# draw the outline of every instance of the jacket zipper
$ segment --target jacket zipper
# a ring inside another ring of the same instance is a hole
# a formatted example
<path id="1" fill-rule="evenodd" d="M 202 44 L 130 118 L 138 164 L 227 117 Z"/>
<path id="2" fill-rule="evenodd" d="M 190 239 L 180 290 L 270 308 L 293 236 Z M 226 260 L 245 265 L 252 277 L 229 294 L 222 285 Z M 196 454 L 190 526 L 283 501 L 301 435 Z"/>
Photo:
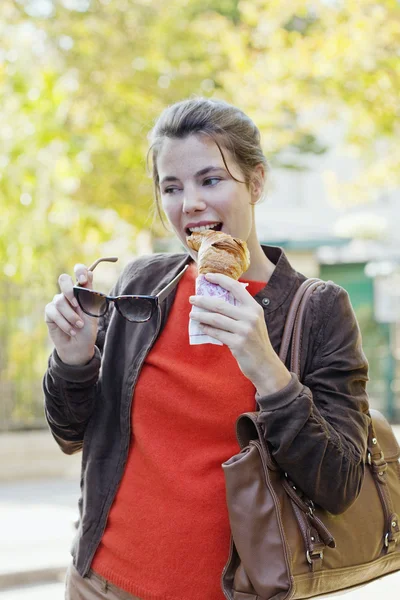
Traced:
<path id="1" fill-rule="evenodd" d="M 133 394 L 134 389 L 143 364 L 151 349 L 160 331 L 162 319 L 161 307 L 158 305 L 158 317 L 156 329 L 151 341 L 136 370 L 136 375 L 132 384 L 129 403 L 129 416 L 131 413 Z M 118 490 L 119 484 L 116 487 L 111 500 L 108 505 L 106 514 L 99 538 L 99 540 L 88 558 L 84 570 L 84 576 L 86 576 L 90 569 L 90 565 L 102 539 L 105 531 L 109 515 L 116 495 Z M 131 431 L 131 419 L 128 420 L 128 439 L 130 439 Z M 128 445 L 128 452 L 129 450 L 129 443 Z M 126 461 L 126 455 L 125 457 L 125 463 Z M 121 478 L 119 482 L 121 482 Z"/>

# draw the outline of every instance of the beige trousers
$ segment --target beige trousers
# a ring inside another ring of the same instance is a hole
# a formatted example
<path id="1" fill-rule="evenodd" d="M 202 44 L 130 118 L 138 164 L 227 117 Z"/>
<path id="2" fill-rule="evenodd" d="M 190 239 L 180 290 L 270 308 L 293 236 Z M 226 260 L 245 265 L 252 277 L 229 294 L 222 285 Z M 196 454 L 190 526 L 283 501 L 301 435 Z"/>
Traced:
<path id="1" fill-rule="evenodd" d="M 65 600 L 127 600 L 140 600 L 140 599 L 117 587 L 99 575 L 91 571 L 89 577 L 82 578 L 74 566 L 71 564 L 68 569 L 66 577 L 66 581 Z"/>

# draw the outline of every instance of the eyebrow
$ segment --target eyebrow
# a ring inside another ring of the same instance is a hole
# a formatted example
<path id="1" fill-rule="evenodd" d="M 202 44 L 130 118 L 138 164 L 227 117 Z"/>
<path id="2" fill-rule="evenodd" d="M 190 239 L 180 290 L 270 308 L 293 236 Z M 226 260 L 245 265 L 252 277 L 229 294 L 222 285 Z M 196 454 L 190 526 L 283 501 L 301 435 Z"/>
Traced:
<path id="1" fill-rule="evenodd" d="M 196 178 L 211 172 L 219 171 L 223 171 L 225 169 L 222 167 L 208 166 L 204 168 L 195 173 Z M 166 176 L 161 180 L 160 185 L 161 185 L 166 182 L 178 181 L 178 178 L 174 176 Z"/>

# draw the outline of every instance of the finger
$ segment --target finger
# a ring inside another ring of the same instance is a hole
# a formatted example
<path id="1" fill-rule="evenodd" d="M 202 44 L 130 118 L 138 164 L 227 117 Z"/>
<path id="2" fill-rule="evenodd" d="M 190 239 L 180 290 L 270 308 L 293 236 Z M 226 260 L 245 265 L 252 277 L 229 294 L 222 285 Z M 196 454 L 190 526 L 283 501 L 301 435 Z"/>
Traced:
<path id="1" fill-rule="evenodd" d="M 228 317 L 217 313 L 200 311 L 191 311 L 190 316 L 191 319 L 205 325 L 209 325 L 215 328 L 225 331 L 238 334 L 242 332 L 242 326 L 240 322 Z"/>
<path id="2" fill-rule="evenodd" d="M 73 287 L 73 281 L 70 275 L 64 273 L 59 276 L 58 281 L 59 287 L 62 294 L 68 301 L 73 307 L 78 307 L 78 303 L 74 296 Z M 58 295 L 54 297 L 53 302 L 58 298 Z"/>
<path id="3" fill-rule="evenodd" d="M 72 323 L 61 314 L 53 303 L 51 303 L 46 306 L 45 311 L 45 320 L 48 326 L 49 330 L 53 330 L 57 328 L 64 332 L 67 335 L 72 337 L 76 335 L 77 331 L 72 325 Z M 74 322 L 79 329 L 84 325 L 79 326 L 79 320 Z"/>
<path id="4" fill-rule="evenodd" d="M 82 264 L 76 264 L 74 267 L 74 272 L 77 282 L 82 286 L 87 288 L 92 289 L 93 276 L 93 272 L 89 271 L 86 265 Z"/>
<path id="5" fill-rule="evenodd" d="M 212 283 L 218 284 L 225 289 L 233 294 L 233 296 L 243 304 L 249 303 L 252 297 L 247 291 L 245 285 L 234 279 L 225 275 L 218 273 L 209 273 L 205 275 L 206 279 Z"/>
<path id="6" fill-rule="evenodd" d="M 65 319 L 74 327 L 82 328 L 84 324 L 82 317 L 83 313 L 80 307 L 73 308 L 63 294 L 55 295 L 51 304 L 54 305 L 57 310 L 61 315 Z"/>
<path id="7" fill-rule="evenodd" d="M 244 319 L 244 312 L 242 307 L 235 306 L 224 300 L 220 298 L 213 297 L 207 296 L 189 296 L 189 302 L 193 305 L 206 310 L 212 312 L 223 314 L 232 319 L 239 320 Z"/>
<path id="8" fill-rule="evenodd" d="M 208 325 L 201 325 L 201 329 L 203 333 L 221 342 L 230 348 L 234 345 L 237 336 L 233 333 L 221 330 Z"/>

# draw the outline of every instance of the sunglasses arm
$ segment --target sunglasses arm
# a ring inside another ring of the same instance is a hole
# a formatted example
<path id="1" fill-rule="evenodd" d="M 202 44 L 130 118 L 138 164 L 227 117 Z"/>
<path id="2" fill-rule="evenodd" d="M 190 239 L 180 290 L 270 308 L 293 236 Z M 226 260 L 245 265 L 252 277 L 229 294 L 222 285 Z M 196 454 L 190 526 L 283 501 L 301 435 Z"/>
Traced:
<path id="1" fill-rule="evenodd" d="M 99 263 L 104 262 L 116 262 L 118 261 L 118 257 L 105 257 L 103 258 L 99 258 L 88 267 L 88 271 L 94 271 L 94 270 Z"/>
<path id="2" fill-rule="evenodd" d="M 88 267 L 88 271 L 89 271 L 93 272 L 97 265 L 102 262 L 116 262 L 118 261 L 118 257 L 102 257 L 104 258 L 100 258 L 95 261 Z M 79 282 L 77 281 L 76 285 L 79 286 Z"/>
<path id="3" fill-rule="evenodd" d="M 186 265 L 182 271 L 164 288 L 156 295 L 157 298 L 159 303 L 162 303 L 165 298 L 170 294 L 177 285 L 190 265 Z"/>

